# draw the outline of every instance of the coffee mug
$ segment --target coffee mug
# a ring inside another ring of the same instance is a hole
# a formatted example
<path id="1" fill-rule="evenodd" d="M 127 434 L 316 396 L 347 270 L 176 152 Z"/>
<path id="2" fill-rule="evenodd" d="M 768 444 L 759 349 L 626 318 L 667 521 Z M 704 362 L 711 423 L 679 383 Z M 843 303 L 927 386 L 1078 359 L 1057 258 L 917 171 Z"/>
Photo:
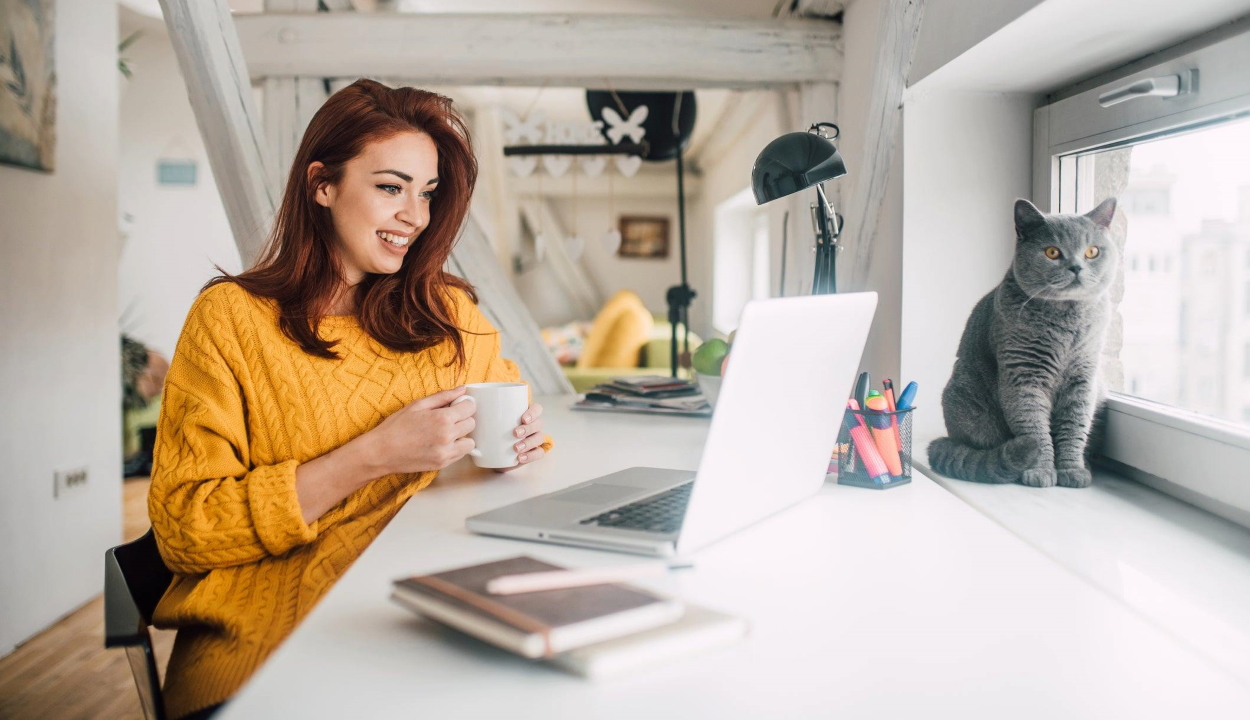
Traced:
<path id="1" fill-rule="evenodd" d="M 453 401 L 452 405 L 466 401 L 474 402 L 475 429 L 467 435 L 475 442 L 475 448 L 469 453 L 478 467 L 487 468 L 503 468 L 518 465 L 518 454 L 515 444 L 521 440 L 513 431 L 522 424 L 522 418 L 529 406 L 529 389 L 526 383 L 498 382 L 467 384 L 465 394 Z"/>

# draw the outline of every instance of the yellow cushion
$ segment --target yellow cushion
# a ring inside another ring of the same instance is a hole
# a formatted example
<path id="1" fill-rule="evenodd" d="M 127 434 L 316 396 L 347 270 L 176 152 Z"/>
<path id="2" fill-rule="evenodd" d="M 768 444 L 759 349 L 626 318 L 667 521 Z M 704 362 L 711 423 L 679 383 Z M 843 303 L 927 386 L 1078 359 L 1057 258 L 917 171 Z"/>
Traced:
<path id="1" fill-rule="evenodd" d="M 607 301 L 594 320 L 577 364 L 577 368 L 606 367 L 633 367 L 638 365 L 639 351 L 650 338 L 653 325 L 652 316 L 636 293 L 626 289 L 619 291 Z"/>

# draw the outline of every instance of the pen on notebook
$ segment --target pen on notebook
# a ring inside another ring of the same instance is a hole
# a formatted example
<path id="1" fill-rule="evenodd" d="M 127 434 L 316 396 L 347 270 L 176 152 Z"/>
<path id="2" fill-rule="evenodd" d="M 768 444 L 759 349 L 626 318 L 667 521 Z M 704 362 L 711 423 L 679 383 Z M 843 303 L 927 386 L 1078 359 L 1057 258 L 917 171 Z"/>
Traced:
<path id="1" fill-rule="evenodd" d="M 614 583 L 639 578 L 661 575 L 672 569 L 683 569 L 693 567 L 693 563 L 686 561 L 672 561 L 631 564 L 608 567 L 573 569 L 518 574 L 498 577 L 487 582 L 486 589 L 488 593 L 496 595 L 507 595 L 558 589 Z"/>

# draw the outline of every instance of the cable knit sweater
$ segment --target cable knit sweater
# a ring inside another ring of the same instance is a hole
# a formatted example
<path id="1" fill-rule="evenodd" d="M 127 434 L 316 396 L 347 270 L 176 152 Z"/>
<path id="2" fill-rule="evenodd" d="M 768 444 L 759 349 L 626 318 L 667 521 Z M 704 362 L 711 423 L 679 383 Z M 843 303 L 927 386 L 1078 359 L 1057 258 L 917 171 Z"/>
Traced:
<path id="1" fill-rule="evenodd" d="M 449 342 L 418 353 L 392 352 L 367 335 L 353 316 L 328 317 L 321 324 L 322 337 L 339 340 L 336 361 L 308 355 L 279 331 L 276 302 L 255 297 L 231 282 L 210 287 L 194 302 L 177 345 L 164 389 L 148 506 L 160 553 L 176 577 L 156 609 L 154 623 L 178 631 L 164 689 L 168 715 L 174 719 L 229 698 L 381 531 L 409 497 L 432 482 L 436 472 L 390 475 L 370 482 L 309 525 L 304 522 L 295 489 L 295 468 L 336 448 L 378 425 L 385 417 L 417 399 L 470 382 L 519 381 L 519 371 L 511 361 L 501 358 L 499 335 L 464 292 L 455 291 L 458 324 L 464 332 L 466 365 L 446 367 L 455 350 Z"/>

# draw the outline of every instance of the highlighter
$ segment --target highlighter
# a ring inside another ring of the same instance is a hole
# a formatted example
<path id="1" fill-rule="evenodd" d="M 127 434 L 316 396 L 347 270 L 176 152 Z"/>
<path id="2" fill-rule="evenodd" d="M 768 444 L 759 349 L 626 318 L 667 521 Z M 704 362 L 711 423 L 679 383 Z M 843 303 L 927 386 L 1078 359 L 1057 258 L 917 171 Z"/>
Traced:
<path id="1" fill-rule="evenodd" d="M 889 482 L 889 471 L 861 417 L 854 413 L 847 413 L 844 418 L 844 424 L 850 435 L 867 473 L 874 481 L 880 484 L 885 484 Z M 858 410 L 858 404 L 851 400 L 847 405 L 854 410 Z"/>
<path id="2" fill-rule="evenodd" d="M 907 410 L 913 407 L 915 398 L 918 388 L 917 383 L 913 381 L 909 383 L 898 397 L 897 406 L 898 410 Z"/>
<path id="3" fill-rule="evenodd" d="M 887 378 L 883 382 L 884 396 L 886 400 L 889 411 L 894 414 L 897 410 L 893 385 L 892 380 Z M 898 424 L 898 419 L 896 415 L 891 415 L 890 421 L 896 444 L 901 450 L 902 444 Z"/>
<path id="4" fill-rule="evenodd" d="M 891 475 L 897 477 L 903 474 L 902 465 L 898 447 L 890 423 L 884 415 L 868 414 L 872 437 Z M 868 409 L 879 412 L 887 412 L 887 401 L 881 396 L 869 398 L 868 403 Z"/>

